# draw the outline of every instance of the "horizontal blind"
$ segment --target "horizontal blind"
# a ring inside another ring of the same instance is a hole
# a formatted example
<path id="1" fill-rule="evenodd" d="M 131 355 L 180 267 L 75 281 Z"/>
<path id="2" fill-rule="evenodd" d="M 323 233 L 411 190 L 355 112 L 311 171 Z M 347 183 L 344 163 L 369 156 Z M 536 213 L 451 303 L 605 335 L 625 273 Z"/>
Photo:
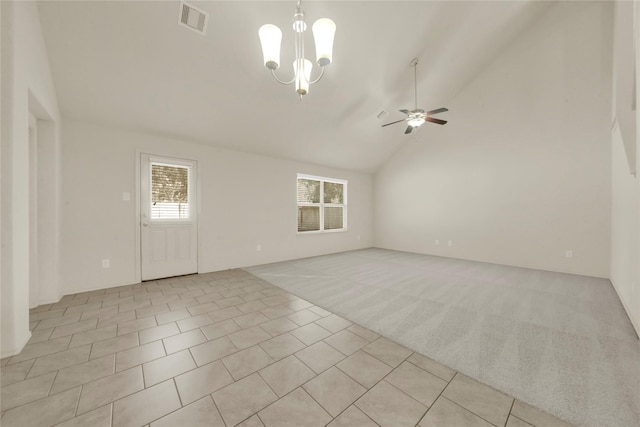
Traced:
<path id="1" fill-rule="evenodd" d="M 185 166 L 158 164 L 151 164 L 151 219 L 188 219 L 190 216 L 190 202 L 189 198 L 190 186 L 189 178 L 190 174 L 190 168 Z"/>

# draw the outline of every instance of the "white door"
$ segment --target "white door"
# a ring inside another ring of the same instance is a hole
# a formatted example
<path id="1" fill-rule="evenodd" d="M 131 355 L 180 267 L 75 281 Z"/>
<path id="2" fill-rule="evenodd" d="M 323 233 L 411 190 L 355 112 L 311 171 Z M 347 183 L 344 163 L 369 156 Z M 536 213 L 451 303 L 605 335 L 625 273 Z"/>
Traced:
<path id="1" fill-rule="evenodd" d="M 197 242 L 196 161 L 159 157 L 142 153 L 141 160 L 140 194 L 141 198 L 140 212 L 141 216 L 141 280 L 150 280 L 166 277 L 197 273 Z"/>

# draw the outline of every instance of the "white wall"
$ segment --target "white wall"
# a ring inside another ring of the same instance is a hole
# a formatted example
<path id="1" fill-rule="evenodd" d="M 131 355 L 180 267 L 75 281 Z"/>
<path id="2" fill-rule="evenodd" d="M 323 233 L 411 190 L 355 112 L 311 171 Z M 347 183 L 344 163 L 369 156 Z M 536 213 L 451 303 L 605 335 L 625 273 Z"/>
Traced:
<path id="1" fill-rule="evenodd" d="M 51 191 L 41 203 L 50 205 L 48 213 L 37 220 L 47 227 L 39 231 L 44 256 L 52 260 L 53 265 L 57 265 L 57 239 L 59 234 L 57 202 L 58 198 L 58 156 L 59 136 L 58 132 L 59 114 L 56 95 L 40 25 L 37 8 L 34 2 L 2 2 L 2 183 L 2 240 L 1 269 L 2 319 L 1 355 L 5 356 L 17 353 L 29 339 L 29 312 L 30 251 L 29 170 L 29 111 L 49 123 L 43 129 L 49 146 L 43 147 L 50 156 L 44 164 L 50 176 L 45 177 Z M 41 298 L 59 298 L 57 267 L 52 269 L 47 284 L 47 296 Z"/>
<path id="2" fill-rule="evenodd" d="M 63 220 L 61 276 L 67 293 L 137 282 L 136 249 L 136 151 L 196 160 L 200 177 L 199 256 L 199 272 L 208 272 L 368 247 L 372 246 L 372 175 L 351 172 L 210 147 L 185 141 L 96 125 L 65 119 L 63 126 L 62 182 Z M 296 235 L 296 173 L 303 173 L 348 180 L 348 232 L 313 235 Z M 111 268 L 102 269 L 101 259 L 110 259 Z M 131 192 L 131 201 L 122 201 L 122 192 Z M 262 251 L 256 251 L 256 244 L 262 245 Z"/>
<path id="3" fill-rule="evenodd" d="M 611 280 L 638 334 L 640 335 L 640 181 L 637 174 L 633 175 L 634 165 L 640 164 L 640 151 L 635 148 L 640 136 L 621 132 L 617 120 L 612 132 L 612 207 L 611 236 Z M 616 25 L 621 27 L 619 33 L 628 30 L 629 37 L 635 38 L 636 81 L 640 83 L 640 5 L 623 2 L 619 2 L 615 5 L 620 8 L 616 17 Z M 635 122 L 629 126 L 637 130 L 636 126 L 638 114 L 637 108 L 633 112 L 631 104 L 617 105 L 614 112 L 617 119 L 620 114 L 629 119 L 629 115 L 633 113 Z M 633 81 L 626 81 L 626 88 L 614 87 L 614 91 L 625 91 L 633 93 L 634 89 Z M 636 101 L 640 100 L 640 91 L 635 90 Z M 629 155 L 636 155 L 635 159 L 629 159 Z M 633 45 L 632 41 L 625 40 L 626 43 Z M 617 65 L 626 61 L 615 61 Z M 623 71 L 616 68 L 615 73 Z M 631 17 L 635 15 L 635 24 Z"/>
<path id="4" fill-rule="evenodd" d="M 448 105 L 451 111 L 442 117 L 451 120 L 444 128 L 426 123 L 420 130 L 417 141 L 409 142 L 377 172 L 374 183 L 375 205 L 374 246 L 386 248 L 609 278 L 611 182 L 610 122 L 611 100 L 611 54 L 612 6 L 605 3 L 568 2 L 555 5 L 504 52 Z M 573 250 L 573 258 L 565 258 L 565 250 Z"/>

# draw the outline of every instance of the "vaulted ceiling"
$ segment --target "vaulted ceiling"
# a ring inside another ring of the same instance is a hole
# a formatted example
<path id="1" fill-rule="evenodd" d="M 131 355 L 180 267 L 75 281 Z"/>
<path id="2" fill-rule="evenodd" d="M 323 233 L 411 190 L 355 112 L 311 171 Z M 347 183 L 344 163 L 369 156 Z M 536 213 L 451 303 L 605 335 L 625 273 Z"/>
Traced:
<path id="1" fill-rule="evenodd" d="M 40 16 L 61 110 L 66 117 L 189 140 L 221 147 L 372 173 L 404 144 L 439 138 L 448 127 L 457 125 L 454 110 L 437 117 L 451 120 L 447 127 L 427 124 L 416 133 L 405 137 L 403 125 L 380 128 L 383 123 L 404 117 L 397 109 L 414 107 L 413 72 L 409 61 L 418 56 L 418 105 L 426 110 L 446 106 L 487 64 L 549 7 L 550 2 L 528 1 L 368 1 L 303 1 L 309 27 L 317 18 L 330 17 L 337 25 L 333 61 L 320 82 L 300 102 L 292 86 L 276 84 L 263 64 L 257 30 L 264 23 L 274 23 L 284 31 L 280 74 L 287 79 L 292 76 L 293 38 L 291 23 L 296 1 L 196 1 L 190 2 L 210 14 L 206 36 L 178 25 L 179 1 L 76 2 L 40 1 Z M 307 30 L 307 58 L 314 59 L 313 38 Z M 376 117 L 383 109 L 389 113 L 382 121 Z"/>

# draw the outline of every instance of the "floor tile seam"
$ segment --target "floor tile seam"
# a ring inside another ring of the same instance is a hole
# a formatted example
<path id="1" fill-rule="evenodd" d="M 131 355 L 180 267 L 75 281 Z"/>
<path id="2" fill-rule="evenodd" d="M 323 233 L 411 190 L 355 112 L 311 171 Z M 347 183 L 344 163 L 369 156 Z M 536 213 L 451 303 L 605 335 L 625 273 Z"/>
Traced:
<path id="1" fill-rule="evenodd" d="M 132 319 L 130 320 L 125 321 L 121 322 L 115 324 L 117 325 L 116 337 L 123 336 L 132 333 L 138 333 L 138 337 L 139 336 L 139 332 L 157 327 L 162 326 L 165 324 L 157 324 L 157 319 L 155 325 L 132 331 L 127 332 L 122 335 L 119 335 L 120 329 L 120 323 L 130 322 L 132 321 L 141 320 L 139 319 Z M 168 322 L 166 323 L 170 323 L 172 322 Z M 176 324 L 177 326 L 177 321 Z"/>
<path id="2" fill-rule="evenodd" d="M 367 391 L 363 395 L 371 390 L 383 381 L 384 381 L 388 384 L 396 389 L 403 394 L 407 396 L 421 405 L 425 407 L 430 408 L 430 407 L 418 401 L 407 393 L 400 389 L 390 382 L 385 379 L 394 372 L 397 368 L 392 367 L 391 371 L 386 374 L 370 387 L 370 388 L 365 385 L 361 383 L 356 379 L 352 377 L 349 373 L 345 371 L 337 365 L 341 362 L 338 362 L 332 366 L 334 366 L 346 375 L 357 383 L 364 387 Z M 382 363 L 384 363 L 372 355 L 369 355 Z M 390 367 L 387 363 L 384 365 Z M 347 360 L 346 359 L 341 360 Z"/>
<path id="3" fill-rule="evenodd" d="M 282 400 L 299 389 L 300 389 L 316 403 L 331 419 L 328 424 L 335 419 L 310 393 L 305 390 L 303 386 L 318 376 L 320 374 L 313 378 L 291 390 L 281 397 L 277 396 L 279 395 L 272 390 L 274 393 L 278 398 L 265 407 L 261 409 L 252 415 L 257 415 L 266 426 L 265 421 L 261 418 L 259 413 L 263 411 L 273 405 Z M 271 388 L 267 381 L 263 381 Z"/>
<path id="4" fill-rule="evenodd" d="M 10 408 L 5 408 L 4 407 L 3 412 L 26 405 L 38 400 L 49 397 L 54 383 L 57 376 L 57 371 L 56 374 L 51 382 L 51 384 L 49 385 L 47 393 L 41 398 L 36 399 L 14 406 Z M 38 378 L 42 376 L 51 374 L 51 372 L 31 378 L 33 379 Z M 14 383 L 7 386 L 5 387 L 8 387 L 15 384 L 19 384 L 20 382 L 16 383 Z M 26 379 L 22 381 L 26 381 L 31 379 Z"/>
<path id="5" fill-rule="evenodd" d="M 290 355 L 294 357 L 312 372 L 316 375 L 315 376 L 309 380 L 309 381 L 325 372 L 332 367 L 336 366 L 337 368 L 337 364 L 334 364 L 320 372 L 321 373 L 316 373 L 316 371 L 295 354 L 297 353 L 304 350 L 308 348 L 310 348 L 310 346 L 306 346 L 305 349 L 302 349 Z M 317 343 L 317 342 L 313 344 L 311 345 L 313 345 Z M 345 359 L 341 359 L 341 361 L 343 360 Z M 281 359 L 282 360 L 285 358 Z"/>
<path id="6" fill-rule="evenodd" d="M 375 342 L 375 341 L 372 342 L 361 348 L 362 351 L 378 360 L 391 368 L 392 368 L 392 372 L 396 369 L 403 363 L 407 361 L 416 352 L 405 346 L 392 340 L 385 337 L 382 338 L 384 338 L 396 345 L 407 349 L 411 352 L 408 356 L 404 357 L 397 366 L 393 366 L 386 362 L 385 362 L 378 357 L 373 354 L 369 353 L 368 351 L 364 350 L 367 346 Z"/>
<path id="7" fill-rule="evenodd" d="M 52 356 L 59 353 L 55 353 L 51 355 L 47 355 L 36 358 L 25 378 L 22 381 L 34 378 L 40 377 L 40 376 L 49 374 L 53 372 L 58 372 L 63 369 L 68 368 L 84 363 L 88 362 L 90 359 L 87 357 L 87 360 L 80 361 L 68 366 L 63 366 L 59 368 L 51 370 L 29 378 L 29 375 L 38 361 L 40 359 L 45 357 Z M 75 347 L 65 350 L 61 352 L 72 350 L 79 349 L 85 346 L 89 346 L 88 344 L 87 345 Z M 91 347 L 89 347 L 89 351 L 87 356 L 90 356 Z"/>
<path id="8" fill-rule="evenodd" d="M 345 411 L 351 406 L 355 405 L 355 402 L 364 396 L 370 390 L 363 386 L 365 391 L 361 394 L 354 400 L 344 409 L 340 413 L 334 417 L 329 413 L 330 416 L 334 419 L 336 418 Z M 298 387 L 303 387 L 308 384 L 332 368 L 336 368 L 339 372 L 343 372 L 334 365 L 324 371 L 320 374 L 316 374 L 313 378 L 311 378 Z M 310 392 L 304 389 L 306 393 L 328 413 L 328 409 L 324 408 L 324 406 L 318 401 L 315 398 Z M 352 380 L 359 384 L 354 380 L 350 377 L 348 378 Z"/>
<path id="9" fill-rule="evenodd" d="M 74 414 L 72 418 L 74 418 L 78 416 L 78 411 L 80 404 L 81 399 L 82 397 L 82 393 L 84 390 L 84 385 L 86 384 L 81 384 L 80 387 L 80 393 L 78 394 L 78 398 L 75 405 Z"/>
<path id="10" fill-rule="evenodd" d="M 259 373 L 259 371 L 271 366 L 283 359 L 276 360 L 259 346 L 259 344 L 255 344 L 251 346 L 241 349 L 234 353 L 229 354 L 219 359 L 224 366 L 231 375 L 231 378 L 236 382 L 240 381 L 255 373 Z M 255 371 L 249 373 L 236 380 L 235 378 L 226 365 L 223 359 L 231 357 L 243 351 L 253 348 L 253 347 L 257 347 L 266 354 L 269 359 L 271 359 L 271 362 Z"/>
<path id="11" fill-rule="evenodd" d="M 52 394 L 49 394 L 42 397 L 22 404 L 14 407 L 3 410 L 3 416 L 10 411 L 13 411 L 23 407 L 24 406 L 32 404 L 36 402 L 39 402 L 49 398 L 75 389 L 82 386 L 78 385 Z M 78 401 L 79 399 L 79 395 L 78 395 Z"/>
<path id="12" fill-rule="evenodd" d="M 123 400 L 127 398 L 132 396 L 137 393 L 140 393 L 149 389 L 149 388 L 145 387 L 143 389 L 119 398 L 109 403 L 112 405 L 112 427 L 114 427 L 113 422 L 114 424 L 114 417 L 115 403 Z M 175 410 L 169 413 L 172 413 L 183 408 L 177 388 L 175 382 L 172 377 L 162 381 L 151 386 L 150 387 L 156 386 L 167 382 L 171 380 L 174 386 L 176 394 L 181 406 Z M 165 414 L 161 416 L 148 421 L 143 426 L 150 426 L 154 422 L 159 420 L 169 414 Z"/>
<path id="13" fill-rule="evenodd" d="M 338 418 L 351 407 L 353 407 L 360 412 L 366 417 L 373 423 L 377 426 L 381 427 L 381 425 L 371 418 L 366 412 L 362 410 L 354 404 L 363 396 L 368 392 L 368 390 L 360 396 L 337 415 L 327 425 L 329 424 Z"/>
<path id="14" fill-rule="evenodd" d="M 507 425 L 508 423 L 508 419 L 512 417 L 526 424 L 530 425 L 534 427 L 541 427 L 536 424 L 531 423 L 531 422 L 524 419 L 520 417 L 515 415 L 510 412 L 508 417 L 507 420 Z M 561 420 L 562 421 L 566 423 L 568 423 L 567 421 Z"/>
<path id="15" fill-rule="evenodd" d="M 460 375 L 466 377 L 471 380 L 493 391 L 513 400 L 515 403 L 515 400 L 519 400 L 526 404 L 524 400 L 518 398 L 510 392 L 505 392 L 498 389 L 488 384 L 483 381 L 461 371 L 457 371 L 455 376 Z M 542 411 L 549 415 L 551 415 L 556 418 L 560 418 L 558 417 L 547 412 Z M 514 403 L 512 402 L 511 408 Z M 453 377 L 452 380 L 453 382 Z"/>
<path id="16" fill-rule="evenodd" d="M 361 350 L 371 342 L 369 342 L 351 353 L 349 354 L 343 353 L 345 352 L 341 350 L 336 347 L 329 342 L 325 341 L 335 335 L 334 333 L 333 335 L 332 335 L 321 340 L 322 341 L 326 344 L 340 353 L 346 357 L 344 358 L 346 358 L 357 352 Z M 347 330 L 345 329 L 344 329 L 340 331 L 336 333 L 336 334 L 342 331 Z"/>
<path id="17" fill-rule="evenodd" d="M 118 356 L 120 354 L 126 351 L 129 351 L 142 348 L 142 347 L 162 340 L 163 339 L 159 339 L 148 343 L 140 344 L 137 346 L 121 350 L 115 353 L 116 368 L 117 368 Z M 163 350 L 164 354 L 162 356 L 156 357 L 147 361 L 134 365 L 131 366 L 121 370 L 120 372 L 152 361 L 164 357 L 168 356 L 168 355 L 165 350 L 163 345 Z M 116 373 L 118 372 L 116 369 Z"/>
<path id="18" fill-rule="evenodd" d="M 136 340 L 137 344 L 131 347 L 130 347 L 115 351 L 104 354 L 97 357 L 92 358 L 91 355 L 93 351 L 93 344 L 95 344 L 96 343 L 92 343 L 92 347 L 89 360 L 92 360 L 107 356 L 112 354 L 115 356 L 114 357 L 120 352 L 134 348 L 139 347 L 140 347 L 140 341 L 138 331 L 134 331 L 121 335 L 116 335 L 115 337 L 109 338 L 105 340 L 100 341 L 100 342 L 105 341 L 109 339 L 115 339 L 126 336 L 131 334 L 135 334 L 136 336 Z"/>
<path id="19" fill-rule="evenodd" d="M 174 353 L 172 354 L 176 354 L 181 351 L 186 351 L 189 356 L 195 367 L 194 369 L 198 369 L 198 365 L 193 355 L 190 350 L 190 347 L 187 348 Z M 179 375 L 174 375 L 172 378 L 174 379 L 174 383 L 175 381 L 175 377 Z M 178 395 L 179 393 L 177 386 L 177 382 L 176 384 L 176 391 L 178 391 Z M 166 348 L 165 351 L 166 353 Z M 183 373 L 179 374 L 180 375 Z"/>
<path id="20" fill-rule="evenodd" d="M 60 326 L 64 326 L 78 322 L 80 319 L 81 315 L 79 315 L 77 320 L 67 323 L 63 323 L 59 325 L 51 326 L 47 328 L 42 328 L 42 330 L 50 329 L 55 329 L 55 328 Z M 34 328 L 29 330 L 32 332 L 40 332 L 37 330 L 40 326 L 43 321 L 47 320 L 51 320 L 49 319 L 40 319 L 42 320 L 37 320 L 37 324 L 33 327 Z M 29 321 L 30 324 L 33 321 Z M 52 318 L 55 319 L 57 318 Z"/>
<path id="21" fill-rule="evenodd" d="M 156 385 L 164 382 L 186 373 L 187 373 L 199 368 L 199 367 L 195 361 L 195 359 L 191 353 L 188 348 L 170 354 L 166 354 L 165 356 L 157 358 L 129 368 L 127 369 L 131 369 L 137 366 L 140 366 L 142 370 L 144 388 L 145 390 Z M 186 371 L 182 372 L 170 377 L 164 379 L 160 381 L 153 384 L 147 385 L 144 373 L 144 365 L 160 360 L 164 357 L 168 357 L 176 355 L 182 351 L 187 351 L 193 362 L 195 367 Z"/>
<path id="22" fill-rule="evenodd" d="M 52 394 L 53 395 L 66 391 L 70 390 L 76 387 L 84 385 L 97 380 L 107 378 L 107 377 L 116 373 L 115 368 L 116 362 L 114 357 L 112 368 L 112 372 L 108 374 L 94 378 L 87 382 L 83 382 L 75 385 L 71 387 L 64 389 Z M 60 369 L 56 375 L 56 380 L 60 371 L 64 369 L 70 369 L 81 364 L 78 364 Z M 106 357 L 111 355 L 105 355 L 100 357 L 93 360 L 95 360 Z M 91 359 L 86 362 L 81 363 L 86 363 L 92 360 Z M 54 383 L 55 386 L 55 380 Z"/>
<path id="23" fill-rule="evenodd" d="M 458 373 L 457 370 L 449 381 L 442 379 L 447 382 L 447 385 L 444 387 L 442 389 L 438 394 L 431 405 L 428 406 L 428 409 L 425 415 L 428 413 L 435 404 L 440 397 L 446 398 L 443 394 L 446 389 L 456 376 Z M 418 368 L 424 370 L 422 371 L 429 372 L 425 370 L 417 366 Z"/>
<path id="24" fill-rule="evenodd" d="M 458 373 L 458 371 L 457 371 L 452 368 L 446 367 L 451 370 L 454 371 L 454 375 L 449 379 L 444 378 L 435 373 L 428 370 L 418 365 L 410 360 L 407 360 L 411 357 L 409 357 L 406 361 L 416 367 L 448 383 L 446 384 L 448 385 Z M 417 354 L 422 356 L 426 358 L 428 357 L 418 352 L 414 352 L 414 354 Z M 434 360 L 432 359 L 429 358 L 430 360 Z M 438 362 L 436 361 L 436 363 L 440 363 Z"/>
<path id="25" fill-rule="evenodd" d="M 180 404 L 180 408 L 176 409 L 176 411 L 179 410 L 185 407 L 186 406 L 180 393 L 179 389 L 177 385 L 176 376 L 172 376 L 171 379 L 179 399 Z M 165 416 L 168 415 L 170 414 L 166 414 Z M 176 412 L 175 411 L 171 411 L 174 412 Z"/>
<path id="26" fill-rule="evenodd" d="M 144 319 L 146 318 L 153 317 L 157 324 L 157 319 L 154 318 L 156 317 L 155 316 L 159 314 L 163 314 L 171 311 L 168 306 L 166 307 L 168 311 L 163 312 L 159 313 L 152 313 L 147 315 L 143 315 L 140 317 L 138 317 L 138 315 L 137 311 L 141 309 L 137 309 L 133 310 L 136 312 L 136 318 L 131 321 Z M 151 305 L 148 307 L 156 307 L 152 305 Z M 144 308 L 148 308 L 146 307 L 141 307 Z"/>
<path id="27" fill-rule="evenodd" d="M 321 317 L 321 319 L 316 319 L 318 320 L 309 323 L 309 324 L 303 326 L 306 326 L 312 323 L 317 326 L 321 328 L 330 334 L 329 336 L 324 338 L 320 340 L 319 341 L 323 340 L 341 331 L 335 332 L 335 333 L 327 329 L 316 323 L 318 321 L 324 319 L 329 316 L 325 316 L 327 317 Z"/>
<path id="28" fill-rule="evenodd" d="M 67 342 L 67 347 L 64 348 L 58 351 L 53 352 L 30 358 L 29 359 L 19 360 L 15 362 L 9 361 L 6 366 L 24 362 L 31 360 L 37 360 L 39 358 L 48 356 L 60 353 L 69 349 L 68 347 L 70 344 L 71 340 L 70 339 L 68 344 Z M 41 342 L 32 344 L 32 345 L 44 343 L 53 340 L 48 340 Z M 10 357 L 12 359 L 21 354 L 22 352 L 21 353 L 14 355 Z M 66 338 L 64 337 L 58 337 L 60 338 L 56 338 L 52 339 L 55 340 L 61 338 Z M 23 350 L 24 352 L 24 347 Z"/>
<path id="29" fill-rule="evenodd" d="M 515 397 L 514 399 L 513 397 L 511 405 L 507 414 L 507 415 L 504 426 L 500 426 L 502 427 L 506 427 L 507 424 L 512 411 L 516 401 Z M 524 421 L 523 419 L 522 421 Z"/>
<path id="30" fill-rule="evenodd" d="M 273 365 L 274 364 L 272 364 L 262 368 L 255 372 L 256 373 L 257 373 L 260 378 L 269 388 L 277 398 L 276 400 L 268 405 L 269 406 L 287 395 L 293 391 L 293 390 L 290 391 L 281 397 L 279 395 L 273 388 L 269 383 L 267 379 L 262 375 L 261 371 Z M 246 376 L 241 379 L 247 378 L 250 374 Z M 236 380 L 234 383 L 237 382 Z M 298 386 L 301 387 L 302 385 Z"/>
<path id="31" fill-rule="evenodd" d="M 93 331 L 97 329 L 98 320 L 97 318 L 95 319 L 87 319 L 84 321 L 89 320 L 95 320 L 96 322 L 95 326 L 93 328 L 85 330 L 78 332 L 72 333 L 51 338 L 52 339 L 62 338 L 70 335 L 72 336 L 80 333 Z M 50 336 L 54 334 L 57 328 L 61 327 L 59 326 L 55 327 L 54 327 L 52 332 Z M 60 325 L 63 326 L 68 326 L 73 325 L 73 323 L 65 325 Z M 80 319 L 79 321 L 74 323 L 80 323 L 81 321 Z"/>
<path id="32" fill-rule="evenodd" d="M 90 345 L 110 339 L 116 338 L 118 337 L 117 332 L 117 324 L 113 324 L 116 325 L 116 334 L 114 337 L 110 337 L 101 339 L 84 344 L 73 347 L 69 347 L 69 349 L 82 347 L 82 346 L 86 345 Z M 96 328 L 95 330 L 85 331 L 73 334 L 71 339 L 70 341 L 70 345 L 73 340 L 73 336 L 81 334 L 87 332 L 92 332 L 99 329 L 103 329 L 114 325 L 108 325 L 108 326 L 101 328 Z"/>
<path id="33" fill-rule="evenodd" d="M 419 420 L 415 423 L 417 424 L 424 416 L 429 410 L 431 407 L 424 404 L 413 397 L 396 386 L 388 381 L 386 381 L 386 379 L 395 369 L 388 374 L 375 384 L 371 389 L 367 390 L 367 392 L 374 388 L 376 386 L 383 381 L 385 382 L 392 387 L 402 394 L 408 397 L 415 402 L 416 402 L 426 409 L 418 419 Z"/>
<path id="34" fill-rule="evenodd" d="M 485 421 L 492 426 L 501 427 L 488 420 L 482 416 L 467 408 L 461 404 L 444 395 L 441 395 L 440 397 L 447 400 L 457 406 L 470 413 L 479 418 L 480 418 Z M 507 420 L 505 421 L 508 421 L 509 414 L 507 414 Z"/>
<path id="35" fill-rule="evenodd" d="M 40 319 L 35 319 L 31 320 L 31 316 L 40 314 L 44 313 L 53 312 L 57 310 L 48 310 L 40 312 L 29 313 L 29 320 L 30 322 L 34 321 L 38 321 L 57 318 L 64 317 L 66 311 L 68 307 L 59 309 L 62 312 L 58 315 L 42 318 Z"/>
<path id="36" fill-rule="evenodd" d="M 175 410 L 170 412 L 155 420 L 148 423 L 148 425 L 163 418 L 167 417 L 199 401 L 207 398 L 213 403 L 214 407 L 218 414 L 220 418 L 224 422 L 223 418 L 218 406 L 213 398 L 212 393 L 203 396 L 185 405 L 182 402 L 182 398 L 177 387 L 177 383 L 175 383 L 176 389 L 181 404 L 180 408 L 175 409 Z"/>
<path id="37" fill-rule="evenodd" d="M 29 379 L 29 375 L 31 372 L 37 361 L 40 357 L 44 357 L 46 356 L 41 356 L 34 359 L 33 358 L 33 362 L 29 368 L 25 376 L 21 381 L 15 382 L 16 383 Z M 21 363 L 23 362 L 19 362 L 17 363 Z M 6 365 L 4 366 L 8 366 L 10 365 Z M 34 378 L 37 377 L 36 375 Z M 54 381 L 55 383 L 55 378 Z"/>

